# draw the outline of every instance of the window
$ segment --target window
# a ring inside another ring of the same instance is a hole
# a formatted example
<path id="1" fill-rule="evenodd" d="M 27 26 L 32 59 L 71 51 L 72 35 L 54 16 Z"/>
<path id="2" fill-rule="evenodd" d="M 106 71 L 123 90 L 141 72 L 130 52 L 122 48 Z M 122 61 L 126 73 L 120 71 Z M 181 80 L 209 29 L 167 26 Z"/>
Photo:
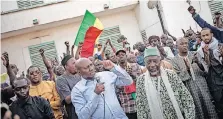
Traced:
<path id="1" fill-rule="evenodd" d="M 144 30 L 141 31 L 141 35 L 142 37 L 144 43 L 146 39 L 147 41 L 147 38 L 146 31 Z"/>
<path id="2" fill-rule="evenodd" d="M 42 59 L 41 55 L 40 57 L 39 49 L 43 48 L 44 49 L 44 53 L 47 58 L 49 59 L 53 59 L 58 58 L 57 56 L 57 52 L 56 50 L 54 41 L 49 42 L 43 43 L 37 45 L 33 45 L 28 47 L 29 51 L 32 64 L 33 65 L 38 66 L 41 70 L 42 71 L 46 72 L 47 71 Z"/>
<path id="3" fill-rule="evenodd" d="M 18 0 L 17 2 L 18 8 L 25 8 L 37 6 L 45 3 L 44 2 L 43 0 Z"/>
<path id="4" fill-rule="evenodd" d="M 68 1 L 69 0 L 4 0 L 2 1 L 1 2 L 1 15 L 11 13 L 20 11 L 34 8 L 41 7 L 49 5 L 56 4 Z"/>
<path id="5" fill-rule="evenodd" d="M 118 43 L 117 41 L 121 35 L 120 31 L 119 26 L 117 26 L 113 27 L 104 29 L 99 39 L 99 42 L 102 43 L 103 46 L 109 38 L 112 44 L 115 48 L 116 50 L 121 49 L 123 48 L 123 44 L 122 43 Z M 109 46 L 105 49 L 108 50 L 112 51 L 111 47 L 108 45 Z"/>
<path id="6" fill-rule="evenodd" d="M 219 0 L 210 0 L 212 1 L 208 1 L 208 2 L 211 12 L 213 19 L 214 17 L 215 12 L 219 12 L 223 13 L 223 1 Z"/>

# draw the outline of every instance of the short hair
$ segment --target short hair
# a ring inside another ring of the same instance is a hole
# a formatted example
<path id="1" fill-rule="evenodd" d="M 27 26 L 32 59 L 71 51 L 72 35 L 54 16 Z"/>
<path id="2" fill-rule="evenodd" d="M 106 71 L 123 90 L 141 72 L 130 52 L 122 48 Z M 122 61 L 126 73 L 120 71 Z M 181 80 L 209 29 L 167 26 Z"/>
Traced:
<path id="1" fill-rule="evenodd" d="M 212 30 L 206 27 L 204 28 L 202 28 L 201 32 L 205 30 L 209 30 L 211 34 L 212 32 L 213 34 Z"/>
<path id="2" fill-rule="evenodd" d="M 152 39 L 157 39 L 159 42 L 160 40 L 159 36 L 153 35 L 148 38 L 149 43 L 150 43 Z"/>
<path id="3" fill-rule="evenodd" d="M 34 65 L 31 65 L 27 70 L 27 76 L 29 74 L 29 70 L 32 68 L 38 68 L 39 71 L 41 71 L 39 67 Z"/>
<path id="4" fill-rule="evenodd" d="M 19 77 L 15 79 L 12 84 L 12 88 L 14 89 L 15 88 L 14 83 L 14 82 L 18 80 L 23 80 L 24 78 L 27 82 L 27 85 L 30 85 L 30 80 L 27 78 L 23 77 Z"/>

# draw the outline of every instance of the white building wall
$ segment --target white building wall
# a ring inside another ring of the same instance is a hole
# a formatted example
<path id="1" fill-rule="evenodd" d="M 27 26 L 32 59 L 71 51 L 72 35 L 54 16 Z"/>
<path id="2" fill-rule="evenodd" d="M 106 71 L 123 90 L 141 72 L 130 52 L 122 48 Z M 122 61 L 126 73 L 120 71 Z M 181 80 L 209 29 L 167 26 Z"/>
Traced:
<path id="1" fill-rule="evenodd" d="M 152 9 L 149 9 L 147 6 L 148 1 L 144 0 L 140 0 L 140 2 L 138 6 L 136 7 L 135 12 L 137 20 L 139 25 L 140 31 L 145 30 L 148 38 L 150 36 L 153 35 L 158 35 L 158 37 L 161 33 L 162 35 L 162 29 L 158 15 L 156 8 Z"/>
<path id="2" fill-rule="evenodd" d="M 133 4 L 137 4 L 137 0 L 109 0 L 68 0 L 65 2 L 39 7 L 37 8 L 29 9 L 17 12 L 1 15 L 1 25 L 2 30 L 1 33 L 22 29 L 26 28 L 33 27 L 33 22 L 34 18 L 39 20 L 39 25 L 58 21 L 70 18 L 72 18 L 84 15 L 84 14 L 87 9 L 93 13 L 98 12 L 104 11 L 104 4 L 105 4 L 109 5 L 109 9 L 112 9 L 122 7 Z M 8 9 L 7 8 L 4 8 L 4 9 Z M 4 3 L 7 4 L 7 3 L 8 2 Z M 12 8 L 8 8 L 9 9 L 11 9 Z"/>
<path id="3" fill-rule="evenodd" d="M 164 17 L 166 21 L 167 28 L 171 34 L 172 33 L 174 36 L 178 37 L 182 37 L 183 35 L 181 28 L 182 29 L 187 30 L 191 26 L 194 31 L 199 31 L 202 29 L 196 23 L 193 19 L 191 15 L 187 10 L 189 6 L 185 1 L 166 1 L 164 0 L 160 2 L 163 8 Z M 191 4 L 201 16 L 204 19 L 209 23 L 211 24 L 213 23 L 211 14 L 209 6 L 207 1 L 192 1 Z"/>
<path id="4" fill-rule="evenodd" d="M 77 22 L 75 23 L 69 24 L 58 27 L 56 27 L 49 29 L 30 33 L 17 36 L 4 39 L 2 39 L 1 46 L 2 52 L 6 50 L 9 54 L 10 59 L 11 63 L 15 63 L 19 68 L 21 74 L 21 71 L 26 71 L 26 70 L 31 64 L 30 56 L 29 55 L 28 46 L 42 43 L 50 41 L 55 41 L 57 52 L 59 57 L 62 56 L 63 52 L 65 52 L 66 47 L 65 49 L 64 41 L 69 41 L 72 45 L 81 22 Z M 126 12 L 121 12 L 119 13 L 106 16 L 99 17 L 99 18 L 104 25 L 105 29 L 107 27 L 112 27 L 118 25 L 119 25 L 121 33 L 127 37 L 131 45 L 135 44 L 137 41 L 142 40 L 141 37 L 135 15 L 134 11 L 124 11 Z M 4 67 L 2 65 L 1 67 L 2 73 L 6 71 Z M 33 39 L 36 37 L 41 37 L 39 38 Z"/>

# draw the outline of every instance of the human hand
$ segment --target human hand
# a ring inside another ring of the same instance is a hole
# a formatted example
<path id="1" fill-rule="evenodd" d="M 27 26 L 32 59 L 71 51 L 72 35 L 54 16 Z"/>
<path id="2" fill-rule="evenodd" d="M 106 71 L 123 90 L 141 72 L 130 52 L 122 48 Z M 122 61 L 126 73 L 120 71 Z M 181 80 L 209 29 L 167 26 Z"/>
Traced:
<path id="1" fill-rule="evenodd" d="M 73 44 L 71 48 L 73 50 L 75 46 Z"/>
<path id="2" fill-rule="evenodd" d="M 79 42 L 78 47 L 79 48 L 81 48 L 83 46 L 83 42 Z"/>
<path id="3" fill-rule="evenodd" d="M 39 51 L 41 56 L 44 55 L 44 49 L 42 47 Z"/>
<path id="4" fill-rule="evenodd" d="M 6 67 L 10 66 L 9 65 L 9 60 L 8 53 L 6 52 L 4 52 L 1 57 L 2 61 L 3 61 L 3 65 Z"/>
<path id="5" fill-rule="evenodd" d="M 195 14 L 195 10 L 196 11 L 193 6 L 190 6 L 188 9 L 188 10 L 192 15 Z"/>
<path id="6" fill-rule="evenodd" d="M 68 41 L 65 42 L 66 47 L 69 47 L 70 46 Z"/>
<path id="7" fill-rule="evenodd" d="M 105 91 L 104 83 L 97 83 L 95 88 L 94 92 L 99 95 L 100 94 L 104 91 Z"/>
<path id="8" fill-rule="evenodd" d="M 209 49 L 208 45 L 205 45 L 203 49 L 204 54 L 209 54 Z"/>
<path id="9" fill-rule="evenodd" d="M 198 63 L 198 58 L 197 53 L 195 53 L 192 59 L 192 62 Z"/>
<path id="10" fill-rule="evenodd" d="M 102 62 L 103 65 L 105 69 L 110 70 L 114 67 L 114 65 L 110 60 L 106 60 Z"/>

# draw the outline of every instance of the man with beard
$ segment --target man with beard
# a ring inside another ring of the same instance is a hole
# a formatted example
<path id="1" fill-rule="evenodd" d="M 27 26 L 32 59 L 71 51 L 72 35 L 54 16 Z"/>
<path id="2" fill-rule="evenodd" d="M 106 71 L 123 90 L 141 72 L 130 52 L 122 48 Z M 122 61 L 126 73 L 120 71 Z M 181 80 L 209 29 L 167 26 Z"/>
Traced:
<path id="1" fill-rule="evenodd" d="M 75 109 L 71 102 L 71 92 L 73 88 L 81 79 L 79 75 L 76 72 L 75 64 L 76 60 L 70 55 L 66 55 L 61 62 L 65 69 L 66 70 L 64 74 L 57 78 L 56 83 L 57 90 L 59 94 L 63 105 L 65 105 L 66 110 L 68 115 L 68 119 L 78 119 L 76 113 L 75 114 Z"/>
<path id="2" fill-rule="evenodd" d="M 76 113 L 77 113 L 79 119 L 128 119 L 120 106 L 120 105 L 117 99 L 115 91 L 115 87 L 118 86 L 122 86 L 129 85 L 133 82 L 131 78 L 126 71 L 125 71 L 118 66 L 114 65 L 111 61 L 107 60 L 108 61 L 103 61 L 103 65 L 105 69 L 109 70 L 111 71 L 106 71 L 95 73 L 95 69 L 93 64 L 89 59 L 85 58 L 81 58 L 75 63 L 77 70 L 81 77 L 81 81 L 78 82 L 74 87 L 72 91 L 71 96 L 72 102 L 76 109 Z"/>
<path id="3" fill-rule="evenodd" d="M 201 62 L 203 67 L 204 67 L 204 72 L 205 70 L 208 74 L 207 75 L 207 83 L 209 87 L 211 94 L 215 102 L 216 107 L 217 109 L 217 113 L 218 113 L 220 118 L 223 118 L 223 101 L 220 100 L 223 98 L 223 69 L 222 58 L 220 58 L 221 54 L 219 50 L 218 40 L 214 38 L 211 30 L 207 28 L 203 28 L 201 32 L 201 40 L 202 38 L 201 46 L 198 50 L 198 61 Z"/>
<path id="4" fill-rule="evenodd" d="M 215 38 L 221 43 L 223 43 L 223 28 L 219 28 L 211 25 L 205 21 L 205 20 L 201 18 L 199 14 L 196 13 L 196 8 L 195 10 L 193 6 L 190 6 L 188 9 L 188 10 L 192 15 L 193 18 L 201 28 L 208 28 L 212 31 Z"/>
<path id="5" fill-rule="evenodd" d="M 124 111 L 129 119 L 137 119 L 136 107 L 135 102 L 135 82 L 132 82 L 134 83 L 128 86 L 125 86 L 117 87 L 117 95 L 121 103 L 121 105 Z M 132 72 L 131 71 L 132 67 L 131 67 L 130 63 L 127 62 L 127 58 L 126 51 L 124 50 L 118 50 L 116 53 L 116 55 L 118 59 L 118 63 L 120 67 L 128 72 L 130 76 L 132 76 Z M 134 78 L 135 80 L 135 77 Z"/>
<path id="6" fill-rule="evenodd" d="M 136 97 L 137 113 L 137 115 L 139 119 L 170 119 L 168 118 L 177 119 L 194 119 L 195 117 L 195 109 L 193 99 L 189 92 L 177 75 L 174 71 L 168 69 L 164 70 L 160 65 L 161 58 L 158 49 L 154 47 L 150 47 L 145 50 L 145 55 L 144 53 L 146 68 L 147 66 L 148 71 L 142 75 L 137 79 L 136 90 L 137 99 Z"/>
<path id="7" fill-rule="evenodd" d="M 31 82 L 29 94 L 31 96 L 39 96 L 49 101 L 50 104 L 52 109 L 53 109 L 54 114 L 56 119 L 61 119 L 62 117 L 61 105 L 61 101 L 56 89 L 55 82 L 53 81 L 43 81 L 42 78 L 42 74 L 39 68 L 40 67 L 34 66 L 30 66 L 27 70 L 27 76 Z"/>
<path id="8" fill-rule="evenodd" d="M 17 78 L 13 83 L 13 88 L 15 93 L 17 97 L 17 100 L 12 103 L 10 107 L 10 109 L 12 113 L 12 117 L 15 117 L 16 115 L 20 117 L 20 119 L 55 119 L 53 112 L 48 101 L 41 97 L 37 97 L 35 96 L 33 97 L 29 95 L 30 86 L 29 81 L 28 79 L 24 78 Z"/>
<path id="9" fill-rule="evenodd" d="M 194 100 L 196 114 L 196 119 L 217 119 L 218 117 L 215 111 L 215 108 L 211 100 L 211 98 L 209 90 L 207 85 L 206 80 L 204 76 L 204 72 L 200 70 L 199 65 L 201 68 L 202 64 L 199 63 L 197 59 L 196 53 L 189 51 L 188 50 L 188 40 L 185 38 L 181 38 L 177 40 L 177 46 L 179 53 L 179 54 L 172 59 L 172 62 L 174 69 L 178 75 L 179 77 L 190 92 Z"/>

